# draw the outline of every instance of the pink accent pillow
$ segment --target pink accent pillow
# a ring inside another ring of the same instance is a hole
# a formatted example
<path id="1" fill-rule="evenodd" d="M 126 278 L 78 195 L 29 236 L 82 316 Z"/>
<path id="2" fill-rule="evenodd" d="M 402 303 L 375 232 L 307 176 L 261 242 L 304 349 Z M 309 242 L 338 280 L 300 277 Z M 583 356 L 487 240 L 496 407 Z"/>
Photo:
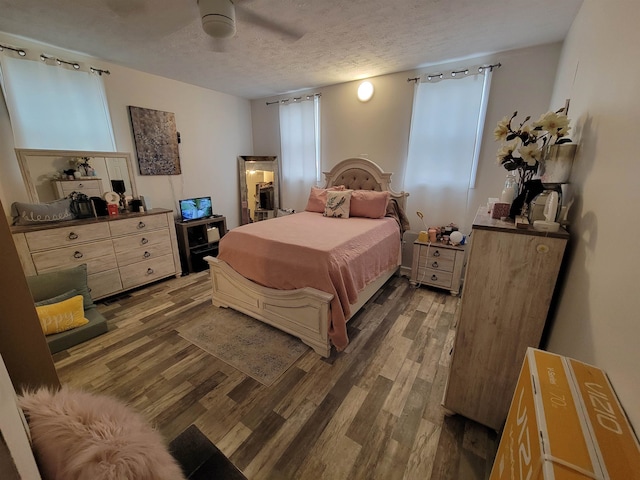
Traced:
<path id="1" fill-rule="evenodd" d="M 358 190 L 354 190 L 351 197 L 350 212 L 350 216 L 356 217 L 381 218 L 385 216 L 390 194 L 388 191 Z"/>
<path id="2" fill-rule="evenodd" d="M 342 185 L 337 186 L 326 188 L 311 187 L 311 189 L 307 205 L 305 209 L 307 211 L 320 213 L 324 213 L 326 204 L 327 196 L 327 191 L 342 191 L 346 188 Z"/>
<path id="3" fill-rule="evenodd" d="M 138 480 L 185 480 L 181 469 L 165 445 L 162 436 L 148 424 L 141 415 L 115 398 L 89 393 L 63 386 L 58 392 L 43 387 L 37 391 L 24 393 L 19 399 L 19 404 L 27 417 L 35 454 L 44 479 L 80 479 L 103 480 L 123 479 Z"/>

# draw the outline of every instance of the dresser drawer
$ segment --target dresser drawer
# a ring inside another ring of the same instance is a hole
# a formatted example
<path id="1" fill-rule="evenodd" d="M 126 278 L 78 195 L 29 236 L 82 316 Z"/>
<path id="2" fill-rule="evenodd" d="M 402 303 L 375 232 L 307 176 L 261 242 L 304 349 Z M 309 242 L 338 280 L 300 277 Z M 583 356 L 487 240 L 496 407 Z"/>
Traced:
<path id="1" fill-rule="evenodd" d="M 172 249 L 168 230 L 157 230 L 141 234 L 117 238 L 113 240 L 114 248 L 119 266 L 121 267 L 133 263 L 153 258 L 155 258 L 172 253 Z"/>
<path id="2" fill-rule="evenodd" d="M 164 256 L 139 262 L 126 266 L 120 268 L 120 275 L 122 280 L 123 288 L 129 288 L 147 283 L 176 273 L 173 255 L 169 254 Z"/>
<path id="3" fill-rule="evenodd" d="M 114 269 L 90 275 L 88 275 L 88 284 L 91 295 L 94 300 L 100 298 L 113 294 L 122 290 L 122 283 L 120 278 L 119 269 Z"/>
<path id="4" fill-rule="evenodd" d="M 61 247 L 110 238 L 110 231 L 108 223 L 99 223 L 89 224 L 43 230 L 26 233 L 25 236 L 30 251 L 34 251 Z"/>
<path id="5" fill-rule="evenodd" d="M 80 264 L 86 263 L 88 274 L 93 274 L 108 270 L 117 268 L 117 264 L 115 254 L 111 240 L 101 241 L 81 244 L 68 247 L 54 249 L 47 251 L 33 253 L 32 257 L 34 265 L 38 274 L 48 271 L 76 266 Z"/>
<path id="6" fill-rule="evenodd" d="M 450 272 L 445 272 L 428 268 L 419 268 L 417 274 L 417 283 L 422 284 L 426 284 L 444 288 L 450 288 L 452 284 L 452 280 L 453 276 Z"/>
<path id="7" fill-rule="evenodd" d="M 167 216 L 163 214 L 161 215 L 151 215 L 109 222 L 111 234 L 113 236 L 118 236 L 144 232 L 168 227 Z"/>
<path id="8" fill-rule="evenodd" d="M 59 198 L 65 198 L 73 192 L 78 192 L 89 196 L 95 196 L 102 197 L 103 193 L 102 181 L 99 179 L 94 179 L 86 178 L 88 179 L 68 180 L 64 180 L 54 181 L 54 187 Z"/>

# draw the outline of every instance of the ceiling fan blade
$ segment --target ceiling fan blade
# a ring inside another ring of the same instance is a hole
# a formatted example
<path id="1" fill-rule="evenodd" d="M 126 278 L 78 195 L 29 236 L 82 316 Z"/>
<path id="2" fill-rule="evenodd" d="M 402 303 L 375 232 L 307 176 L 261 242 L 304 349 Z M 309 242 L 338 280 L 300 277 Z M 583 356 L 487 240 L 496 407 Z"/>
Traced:
<path id="1" fill-rule="evenodd" d="M 286 26 L 267 18 L 262 15 L 255 13 L 245 9 L 240 5 L 236 5 L 236 15 L 239 20 L 250 23 L 257 26 L 284 36 L 292 40 L 299 40 L 306 33 L 293 27 Z"/>
<path id="2" fill-rule="evenodd" d="M 117 15 L 120 17 L 127 17 L 131 15 L 143 13 L 147 10 L 146 0 L 107 0 L 106 3 L 107 7 Z"/>

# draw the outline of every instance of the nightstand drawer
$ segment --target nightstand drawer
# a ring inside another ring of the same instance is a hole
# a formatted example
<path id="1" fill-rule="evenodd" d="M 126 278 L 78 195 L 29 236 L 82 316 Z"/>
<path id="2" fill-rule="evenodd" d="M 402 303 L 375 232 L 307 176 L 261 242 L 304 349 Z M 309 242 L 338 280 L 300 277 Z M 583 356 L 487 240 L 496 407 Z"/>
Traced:
<path id="1" fill-rule="evenodd" d="M 446 288 L 450 288 L 452 284 L 452 274 L 449 272 L 445 272 L 432 269 L 428 268 L 419 268 L 416 280 L 418 284 L 426 284 L 439 287 Z"/>
<path id="2" fill-rule="evenodd" d="M 420 262 L 420 266 L 428 268 L 435 270 L 439 270 L 445 272 L 452 272 L 454 267 L 454 259 L 439 258 L 431 256 L 427 257 L 421 257 Z"/>
<path id="3" fill-rule="evenodd" d="M 452 262 L 455 260 L 456 250 L 449 249 L 438 246 L 431 245 L 429 246 L 425 245 L 421 245 L 420 252 L 421 257 L 425 257 L 428 259 L 432 259 L 441 261 L 444 260 L 448 260 Z"/>

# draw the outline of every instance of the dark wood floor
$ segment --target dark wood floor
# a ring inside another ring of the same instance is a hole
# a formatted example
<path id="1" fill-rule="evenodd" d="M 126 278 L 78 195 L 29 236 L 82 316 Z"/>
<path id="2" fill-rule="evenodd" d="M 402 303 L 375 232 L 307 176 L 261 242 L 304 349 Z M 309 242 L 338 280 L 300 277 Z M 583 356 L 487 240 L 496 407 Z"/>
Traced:
<path id="1" fill-rule="evenodd" d="M 389 281 L 349 323 L 350 344 L 346 351 L 324 360 L 310 349 L 273 385 L 266 387 L 179 337 L 175 328 L 195 318 L 214 315 L 216 308 L 211 305 L 208 272 L 203 272 L 176 279 L 167 280 L 98 306 L 110 322 L 109 333 L 54 356 L 61 381 L 94 392 L 110 394 L 130 403 L 154 423 L 169 441 L 193 422 L 251 479 L 370 479 L 471 480 L 488 478 L 497 446 L 496 432 L 457 415 L 447 416 L 441 405 L 455 330 L 457 298 L 434 290 L 410 287 L 406 278 L 396 277 Z"/>

